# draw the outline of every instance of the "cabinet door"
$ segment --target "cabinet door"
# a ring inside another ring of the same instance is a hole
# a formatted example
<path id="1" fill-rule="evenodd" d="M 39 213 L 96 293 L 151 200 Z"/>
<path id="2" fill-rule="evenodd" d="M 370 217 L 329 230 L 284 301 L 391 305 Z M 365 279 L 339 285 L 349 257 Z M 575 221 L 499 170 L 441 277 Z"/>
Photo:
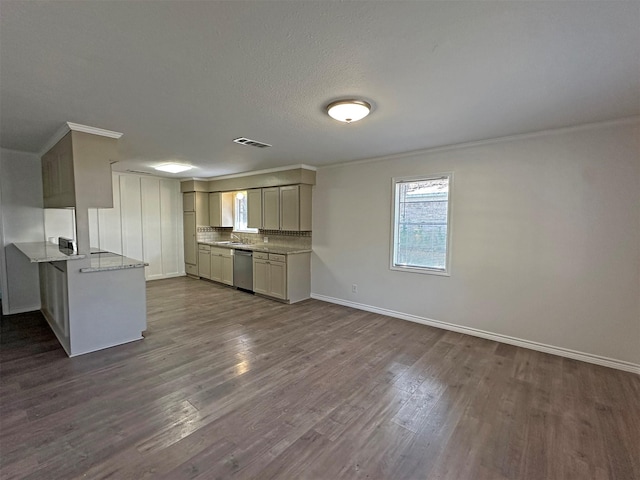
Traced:
<path id="1" fill-rule="evenodd" d="M 185 252 L 184 259 L 186 264 L 197 265 L 197 250 L 196 231 L 195 212 L 185 212 L 183 215 L 184 241 L 184 248 Z"/>
<path id="2" fill-rule="evenodd" d="M 259 229 L 263 227 L 262 222 L 262 189 L 252 189 L 247 191 L 247 208 L 248 220 L 247 224 L 248 228 L 257 228 Z"/>
<path id="3" fill-rule="evenodd" d="M 199 276 L 204 278 L 211 279 L 211 272 L 210 253 L 209 251 L 199 250 L 198 257 L 198 272 Z"/>
<path id="4" fill-rule="evenodd" d="M 223 280 L 223 257 L 218 253 L 211 253 L 211 275 L 210 279 L 215 281 L 222 282 Z"/>
<path id="5" fill-rule="evenodd" d="M 256 260 L 254 257 L 253 264 L 253 288 L 254 292 L 264 294 L 269 294 L 268 288 L 269 282 L 269 265 L 266 260 Z"/>
<path id="6" fill-rule="evenodd" d="M 222 282 L 228 285 L 233 285 L 233 267 L 234 257 L 230 255 L 221 255 L 222 269 Z"/>
<path id="7" fill-rule="evenodd" d="M 280 187 L 280 229 L 288 231 L 300 231 L 299 216 L 300 212 L 299 207 L 299 185 L 290 186 Z"/>
<path id="8" fill-rule="evenodd" d="M 280 230 L 280 191 L 279 187 L 274 187 L 272 188 L 268 188 L 262 189 L 263 215 L 263 228 L 269 230 Z"/>
<path id="9" fill-rule="evenodd" d="M 209 194 L 202 192 L 195 192 L 195 199 L 196 225 L 208 226 L 210 218 L 209 217 Z"/>
<path id="10" fill-rule="evenodd" d="M 195 192 L 188 192 L 183 194 L 183 212 L 195 212 Z"/>
<path id="11" fill-rule="evenodd" d="M 209 225 L 213 227 L 221 227 L 221 192 L 214 192 L 209 194 Z"/>
<path id="12" fill-rule="evenodd" d="M 301 184 L 299 187 L 299 231 L 312 231 L 312 185 Z"/>
<path id="13" fill-rule="evenodd" d="M 269 268 L 270 272 L 269 278 L 270 282 L 270 288 L 269 295 L 281 299 L 286 300 L 287 297 L 286 292 L 286 263 L 276 262 L 270 262 Z"/>

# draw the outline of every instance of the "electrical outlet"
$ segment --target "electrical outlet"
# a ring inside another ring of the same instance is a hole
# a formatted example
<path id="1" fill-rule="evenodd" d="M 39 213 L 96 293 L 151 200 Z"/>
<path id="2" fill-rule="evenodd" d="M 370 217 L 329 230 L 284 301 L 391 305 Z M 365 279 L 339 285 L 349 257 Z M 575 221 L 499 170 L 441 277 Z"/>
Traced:
<path id="1" fill-rule="evenodd" d="M 267 236 L 266 236 L 264 237 L 263 238 L 263 243 L 265 243 L 265 244 L 269 242 L 267 241 L 269 241 Z"/>
<path id="2" fill-rule="evenodd" d="M 358 288 L 357 284 L 352 284 L 352 293 L 358 293 Z"/>

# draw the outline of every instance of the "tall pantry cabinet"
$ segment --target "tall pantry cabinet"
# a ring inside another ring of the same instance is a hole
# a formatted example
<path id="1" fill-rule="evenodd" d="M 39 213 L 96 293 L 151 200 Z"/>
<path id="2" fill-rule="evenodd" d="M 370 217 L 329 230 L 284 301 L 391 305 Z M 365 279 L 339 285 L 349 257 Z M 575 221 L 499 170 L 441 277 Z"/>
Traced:
<path id="1" fill-rule="evenodd" d="M 198 276 L 198 255 L 197 232 L 197 226 L 209 226 L 209 200 L 208 193 L 202 192 L 188 192 L 183 194 L 184 247 L 185 269 L 187 274 Z"/>

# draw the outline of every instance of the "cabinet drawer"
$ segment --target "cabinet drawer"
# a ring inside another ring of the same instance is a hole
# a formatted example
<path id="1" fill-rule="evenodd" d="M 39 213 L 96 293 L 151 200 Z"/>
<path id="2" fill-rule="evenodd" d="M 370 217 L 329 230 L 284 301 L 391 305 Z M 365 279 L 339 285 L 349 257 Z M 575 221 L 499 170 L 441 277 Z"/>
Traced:
<path id="1" fill-rule="evenodd" d="M 196 265 L 189 264 L 185 264 L 185 270 L 187 274 L 191 275 L 198 276 L 198 266 Z"/>
<path id="2" fill-rule="evenodd" d="M 280 262 L 286 262 L 286 255 L 278 254 L 269 254 L 268 256 L 269 260 Z"/>
<path id="3" fill-rule="evenodd" d="M 253 257 L 255 259 L 265 259 L 263 260 L 269 259 L 269 255 L 268 253 L 258 252 L 254 252 Z"/>
<path id="4" fill-rule="evenodd" d="M 203 244 L 199 244 L 199 250 L 205 252 L 209 252 L 211 249 L 212 248 L 208 245 Z"/>
<path id="5" fill-rule="evenodd" d="M 216 247 L 211 247 L 211 254 L 215 256 L 215 255 L 224 256 L 228 257 L 233 255 L 233 249 L 224 248 Z"/>

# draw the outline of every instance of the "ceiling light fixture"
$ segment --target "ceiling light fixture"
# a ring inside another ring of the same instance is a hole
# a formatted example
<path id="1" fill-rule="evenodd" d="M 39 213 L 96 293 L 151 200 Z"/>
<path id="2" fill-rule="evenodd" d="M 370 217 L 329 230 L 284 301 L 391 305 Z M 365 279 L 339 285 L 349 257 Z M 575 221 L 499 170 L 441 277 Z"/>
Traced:
<path id="1" fill-rule="evenodd" d="M 155 166 L 154 169 L 161 171 L 172 173 L 179 173 L 193 168 L 192 166 L 188 165 L 179 164 L 171 163 Z"/>
<path id="2" fill-rule="evenodd" d="M 371 105 L 367 102 L 355 99 L 345 99 L 332 102 L 327 107 L 327 114 L 336 120 L 347 123 L 351 123 L 360 120 L 368 115 L 371 110 Z"/>

